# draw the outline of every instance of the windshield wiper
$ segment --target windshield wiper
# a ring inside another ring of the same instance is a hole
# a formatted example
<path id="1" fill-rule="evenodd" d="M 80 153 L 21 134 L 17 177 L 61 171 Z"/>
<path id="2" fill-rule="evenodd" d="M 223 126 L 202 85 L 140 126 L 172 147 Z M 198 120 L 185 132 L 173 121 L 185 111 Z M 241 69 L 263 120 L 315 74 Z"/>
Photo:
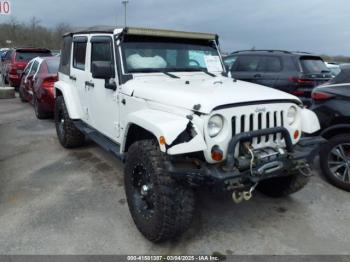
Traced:
<path id="1" fill-rule="evenodd" d="M 217 77 L 216 75 L 208 71 L 207 68 L 202 68 L 202 67 L 200 68 L 176 68 L 176 71 L 192 72 L 199 72 L 197 71 L 203 72 L 212 77 Z"/>
<path id="2" fill-rule="evenodd" d="M 165 70 L 161 71 L 161 72 L 170 77 L 173 78 L 179 79 L 180 77 L 170 73 L 166 70 Z"/>
<path id="3" fill-rule="evenodd" d="M 216 77 L 216 75 L 210 72 L 205 68 L 200 68 L 199 70 L 205 73 L 210 76 L 215 77 Z"/>

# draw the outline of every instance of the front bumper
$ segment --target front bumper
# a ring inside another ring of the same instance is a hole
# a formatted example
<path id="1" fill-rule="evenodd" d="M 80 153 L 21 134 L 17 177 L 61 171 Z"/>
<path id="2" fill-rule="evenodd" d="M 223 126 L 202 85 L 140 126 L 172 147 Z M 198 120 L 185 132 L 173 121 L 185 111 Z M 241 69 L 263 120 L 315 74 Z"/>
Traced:
<path id="1" fill-rule="evenodd" d="M 165 163 L 167 170 L 172 177 L 179 180 L 184 180 L 192 185 L 208 185 L 216 187 L 226 190 L 233 190 L 237 187 L 249 188 L 253 185 L 263 180 L 275 177 L 289 176 L 298 172 L 306 173 L 305 170 L 309 170 L 313 163 L 314 158 L 318 154 L 320 146 L 327 141 L 323 138 L 319 137 L 312 137 L 302 138 L 297 145 L 293 146 L 290 137 L 289 133 L 284 127 L 279 128 L 274 128 L 244 133 L 234 137 L 229 144 L 228 154 L 226 162 L 214 165 L 206 163 L 197 159 L 181 157 L 174 157 Z M 255 137 L 271 134 L 277 134 L 281 134 L 285 140 L 287 153 L 278 157 L 272 161 L 255 166 L 251 169 L 242 171 L 237 169 L 234 152 L 238 143 L 247 141 Z"/>

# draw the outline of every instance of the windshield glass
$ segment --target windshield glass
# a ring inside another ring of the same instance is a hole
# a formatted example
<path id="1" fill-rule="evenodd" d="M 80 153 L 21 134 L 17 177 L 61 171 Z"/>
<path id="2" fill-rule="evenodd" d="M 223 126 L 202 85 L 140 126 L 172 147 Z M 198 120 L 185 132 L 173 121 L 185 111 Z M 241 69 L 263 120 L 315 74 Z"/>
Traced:
<path id="1" fill-rule="evenodd" d="M 350 83 L 350 67 L 346 67 L 340 70 L 342 71 L 334 78 L 330 81 L 330 84 L 335 84 Z"/>
<path id="2" fill-rule="evenodd" d="M 200 41 L 179 39 L 151 38 L 135 38 L 125 39 L 122 45 L 122 53 L 125 73 L 165 72 L 194 71 L 201 71 L 222 72 L 223 70 L 219 54 L 214 44 L 213 44 L 208 41 Z"/>
<path id="3" fill-rule="evenodd" d="M 323 60 L 318 57 L 302 57 L 300 60 L 304 71 L 307 73 L 325 73 L 330 72 Z"/>

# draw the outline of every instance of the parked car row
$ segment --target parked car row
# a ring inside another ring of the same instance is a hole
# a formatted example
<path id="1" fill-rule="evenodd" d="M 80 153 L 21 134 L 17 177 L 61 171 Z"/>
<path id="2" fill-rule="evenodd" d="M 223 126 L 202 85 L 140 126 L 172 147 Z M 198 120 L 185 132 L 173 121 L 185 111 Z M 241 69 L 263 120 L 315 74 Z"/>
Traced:
<path id="1" fill-rule="evenodd" d="M 15 49 L 10 49 L 6 51 L 1 57 L 1 61 L 0 72 L 1 76 L 5 83 L 10 85 L 16 88 L 17 92 L 21 82 L 21 76 L 25 68 L 29 61 L 36 57 L 43 57 L 52 56 L 50 49 L 40 48 L 13 48 Z"/>
<path id="2" fill-rule="evenodd" d="M 290 93 L 299 97 L 305 105 L 311 106 L 311 93 L 314 88 L 329 81 L 333 76 L 321 57 L 306 53 L 275 50 L 250 50 L 248 51 L 241 51 L 235 52 L 224 58 L 224 62 L 230 74 L 234 78 L 255 83 L 274 88 Z"/>
<path id="3" fill-rule="evenodd" d="M 21 77 L 21 81 L 19 89 L 19 94 L 22 102 L 30 102 L 34 106 L 34 110 L 37 118 L 42 119 L 48 118 L 53 116 L 54 108 L 54 91 L 53 93 L 54 84 L 58 79 L 59 57 L 37 57 L 29 62 L 23 72 Z"/>
<path id="4" fill-rule="evenodd" d="M 321 57 L 307 53 L 276 50 L 252 50 L 235 52 L 222 59 L 218 47 L 218 35 L 153 29 L 111 28 L 92 28 L 64 35 L 62 54 L 53 57 L 44 49 L 13 49 L 4 56 L 2 71 L 7 82 L 18 87 L 21 100 L 33 104 L 36 116 L 40 119 L 54 116 L 58 140 L 64 148 L 72 148 L 84 145 L 85 137 L 90 138 L 125 162 L 125 184 L 126 196 L 132 218 L 140 232 L 151 241 L 159 242 L 174 238 L 185 231 L 191 224 L 195 206 L 194 187 L 205 186 L 231 192 L 234 202 L 238 203 L 252 198 L 252 192 L 256 189 L 270 196 L 280 197 L 292 194 L 302 189 L 308 182 L 311 175 L 313 159 L 320 152 L 322 170 L 333 184 L 350 191 L 350 120 L 349 67 L 344 66 L 336 78 Z"/>

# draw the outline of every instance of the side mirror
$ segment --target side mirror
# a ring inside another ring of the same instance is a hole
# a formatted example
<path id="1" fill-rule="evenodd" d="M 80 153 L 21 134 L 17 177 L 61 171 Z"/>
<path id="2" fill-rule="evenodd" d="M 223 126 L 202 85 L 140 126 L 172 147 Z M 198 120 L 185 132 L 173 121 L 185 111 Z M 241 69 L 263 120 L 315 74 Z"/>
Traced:
<path id="1" fill-rule="evenodd" d="M 113 65 L 109 62 L 99 61 L 95 61 L 97 62 L 93 62 L 91 66 L 92 77 L 96 79 L 103 79 L 108 80 L 115 77 L 115 71 Z"/>

